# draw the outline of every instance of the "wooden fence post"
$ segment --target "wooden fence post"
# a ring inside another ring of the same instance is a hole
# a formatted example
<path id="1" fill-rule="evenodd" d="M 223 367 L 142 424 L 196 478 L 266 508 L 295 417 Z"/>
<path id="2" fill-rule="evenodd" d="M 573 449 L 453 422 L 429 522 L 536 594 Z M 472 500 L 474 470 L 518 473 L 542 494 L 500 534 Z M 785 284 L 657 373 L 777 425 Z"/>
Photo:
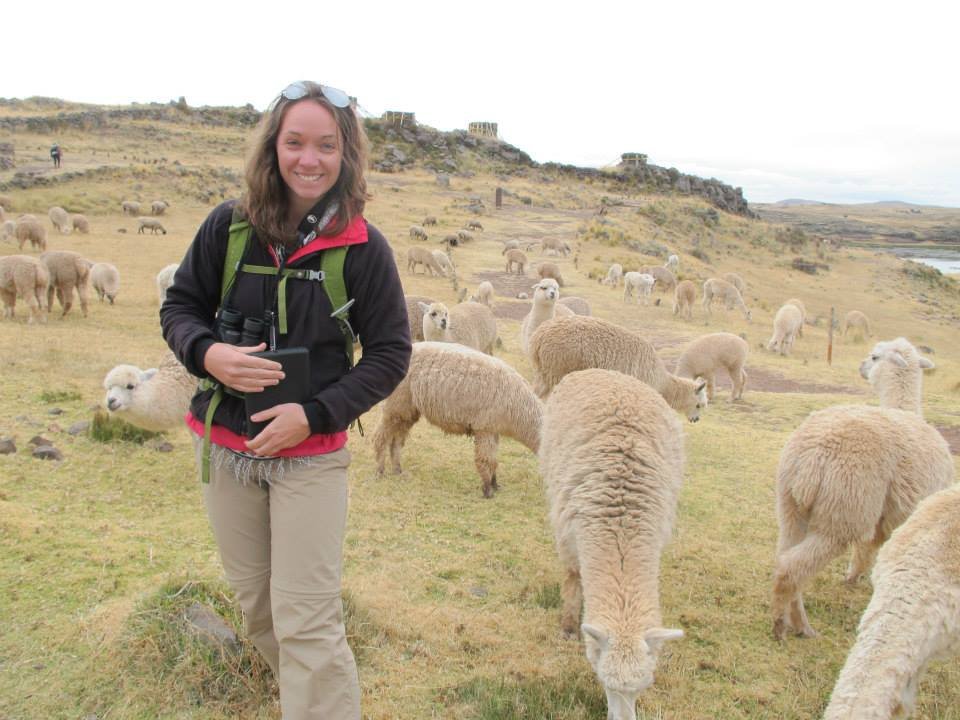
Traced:
<path id="1" fill-rule="evenodd" d="M 503 192 L 501 187 L 496 187 L 495 205 L 498 209 L 502 207 L 502 196 Z"/>
<path id="2" fill-rule="evenodd" d="M 828 365 L 832 365 L 833 334 L 835 315 L 835 311 L 834 307 L 831 307 L 828 336 L 827 361 Z"/>

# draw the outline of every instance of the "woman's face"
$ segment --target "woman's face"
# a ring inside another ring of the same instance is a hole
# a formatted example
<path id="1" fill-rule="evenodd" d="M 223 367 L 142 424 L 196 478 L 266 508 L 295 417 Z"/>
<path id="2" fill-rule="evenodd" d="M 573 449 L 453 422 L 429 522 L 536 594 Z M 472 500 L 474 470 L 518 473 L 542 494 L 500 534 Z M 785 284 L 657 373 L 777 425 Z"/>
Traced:
<path id="1" fill-rule="evenodd" d="M 333 115 L 329 110 L 316 102 L 306 99 L 292 104 L 287 110 L 282 121 L 276 145 L 276 149 L 280 174 L 288 189 L 291 208 L 298 220 L 335 185 L 340 174 L 342 158 L 342 145 L 339 130 Z"/>

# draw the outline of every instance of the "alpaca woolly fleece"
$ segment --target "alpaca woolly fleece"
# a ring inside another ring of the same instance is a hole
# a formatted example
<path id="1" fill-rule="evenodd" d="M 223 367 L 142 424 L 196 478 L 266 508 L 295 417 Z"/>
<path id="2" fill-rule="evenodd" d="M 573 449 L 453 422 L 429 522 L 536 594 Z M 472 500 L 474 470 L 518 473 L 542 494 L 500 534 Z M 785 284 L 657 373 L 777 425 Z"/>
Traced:
<path id="1" fill-rule="evenodd" d="M 801 310 L 795 305 L 790 302 L 780 307 L 774 319 L 774 332 L 767 344 L 767 349 L 778 352 L 785 356 L 789 354 L 802 326 L 803 318 Z"/>
<path id="2" fill-rule="evenodd" d="M 158 367 L 144 370 L 132 365 L 121 364 L 110 370 L 102 383 L 106 391 L 105 403 L 109 411 L 117 415 L 127 422 L 143 429 L 156 432 L 170 429 L 182 424 L 191 400 L 196 391 L 198 381 L 177 361 L 172 353 L 166 353 Z"/>
<path id="3" fill-rule="evenodd" d="M 589 302 L 583 298 L 575 296 L 571 296 L 569 297 L 561 297 L 558 301 L 558 306 L 564 306 L 570 309 L 574 314 L 586 316 L 592 315 L 592 311 Z"/>
<path id="4" fill-rule="evenodd" d="M 619 326 L 594 317 L 573 316 L 546 321 L 535 331 L 530 340 L 529 355 L 533 368 L 533 390 L 541 397 L 545 397 L 562 378 L 569 373 L 590 368 L 600 368 L 622 372 L 646 383 L 659 392 L 671 407 L 682 413 L 692 422 L 699 421 L 701 410 L 707 406 L 706 383 L 677 377 L 669 372 L 649 341 Z"/>
<path id="5" fill-rule="evenodd" d="M 120 277 L 117 269 L 114 265 L 107 263 L 99 262 L 94 264 L 90 270 L 90 281 L 101 302 L 106 298 L 112 306 L 119 290 Z"/>
<path id="6" fill-rule="evenodd" d="M 556 280 L 547 277 L 533 286 L 533 300 L 530 311 L 521 322 L 520 341 L 522 353 L 527 354 L 529 349 L 530 339 L 537 328 L 544 322 L 555 317 L 564 317 L 574 315 L 573 310 L 556 302 L 560 296 L 559 286 Z"/>
<path id="7" fill-rule="evenodd" d="M 58 206 L 53 206 L 48 211 L 48 215 L 54 227 L 62 234 L 70 234 L 72 227 L 70 215 L 66 210 Z"/>
<path id="8" fill-rule="evenodd" d="M 0 258 L 0 298 L 4 306 L 4 318 L 15 318 L 16 297 L 21 297 L 27 304 L 30 309 L 29 324 L 35 321 L 46 322 L 46 312 L 45 297 L 49 284 L 49 273 L 45 265 L 39 260 L 31 256 L 23 255 L 9 255 Z"/>
<path id="9" fill-rule="evenodd" d="M 537 271 L 538 276 L 542 279 L 553 278 L 561 288 L 565 285 L 559 266 L 553 262 L 543 262 L 538 266 Z"/>
<path id="10" fill-rule="evenodd" d="M 934 363 L 921 355 L 907 339 L 900 337 L 893 340 L 878 342 L 860 365 L 860 375 L 868 381 L 878 396 L 882 407 L 894 407 L 914 412 L 922 417 L 922 371 L 934 369 Z"/>
<path id="11" fill-rule="evenodd" d="M 61 317 L 66 316 L 72 306 L 74 288 L 80 300 L 82 316 L 87 318 L 88 310 L 89 277 L 92 263 L 85 259 L 77 252 L 65 250 L 55 250 L 41 253 L 40 259 L 47 267 L 50 277 L 50 282 L 47 292 L 47 305 L 48 311 L 52 309 L 53 296 L 56 295 L 63 309 Z"/>
<path id="12" fill-rule="evenodd" d="M 800 310 L 801 318 L 800 326 L 797 332 L 797 337 L 803 337 L 803 327 L 806 322 L 807 314 L 804 302 L 797 298 L 791 298 L 786 301 L 785 304 L 792 304 Z"/>
<path id="13" fill-rule="evenodd" d="M 619 284 L 619 282 L 623 275 L 623 269 L 621 264 L 617 263 L 611 264 L 605 277 L 602 281 L 602 284 L 610 285 L 616 288 Z"/>
<path id="14" fill-rule="evenodd" d="M 493 306 L 494 289 L 493 285 L 488 281 L 484 281 L 479 284 L 475 295 L 471 296 L 470 300 L 483 304 L 489 307 Z"/>
<path id="15" fill-rule="evenodd" d="M 711 403 L 714 398 L 716 373 L 721 367 L 728 373 L 732 383 L 731 402 L 741 399 L 747 377 L 744 367 L 749 350 L 748 343 L 742 338 L 734 334 L 722 332 L 701 336 L 688 345 L 681 354 L 676 365 L 675 372 L 677 376 L 690 378 L 701 377 L 706 381 L 707 398 Z"/>
<path id="16" fill-rule="evenodd" d="M 774 580 L 772 609 L 774 636 L 782 640 L 789 629 L 808 637 L 815 635 L 803 606 L 802 587 L 828 562 L 853 544 L 854 551 L 846 577 L 851 583 L 870 568 L 878 548 L 910 514 L 921 499 L 955 482 L 955 470 L 949 447 L 940 433 L 915 413 L 899 409 L 858 405 L 841 405 L 812 413 L 790 436 L 780 456 L 777 474 L 777 513 L 780 531 Z"/>
<path id="17" fill-rule="evenodd" d="M 866 315 L 862 312 L 858 310 L 851 310 L 846 314 L 842 331 L 842 335 L 846 338 L 848 332 L 852 329 L 855 336 L 871 337 L 870 322 Z"/>
<path id="18" fill-rule="evenodd" d="M 659 653 L 664 641 L 683 637 L 683 631 L 663 628 L 659 598 L 659 569 L 661 552 L 670 539 L 683 477 L 684 458 L 682 425 L 661 397 L 645 383 L 615 371 L 594 369 L 571 373 L 558 383 L 545 406 L 539 458 L 559 558 L 565 571 L 562 589 L 561 629 L 571 639 L 582 629 L 587 657 L 605 690 L 609 719 L 636 720 L 635 699 L 652 684 Z"/>
<path id="19" fill-rule="evenodd" d="M 503 361 L 458 344 L 425 341 L 414 344 L 408 374 L 383 404 L 381 420 L 373 439 L 379 474 L 383 475 L 386 455 L 389 450 L 394 473 L 401 473 L 400 454 L 410 429 L 422 417 L 448 434 L 474 436 L 475 464 L 481 478 L 483 495 L 489 499 L 497 488 L 497 451 L 499 435 L 505 435 L 519 441 L 535 453 L 539 449 L 542 406 L 523 377 Z"/>
<path id="20" fill-rule="evenodd" d="M 175 273 L 179 267 L 177 263 L 173 263 L 166 266 L 159 271 L 156 277 L 156 282 L 159 300 L 160 306 L 165 302 L 167 289 L 173 285 Z"/>
<path id="21" fill-rule="evenodd" d="M 919 679 L 927 662 L 932 659 L 945 659 L 960 652 L 960 487 L 955 486 L 934 494 L 922 501 L 907 521 L 895 531 L 879 553 L 872 577 L 874 593 L 860 621 L 857 639 L 840 674 L 823 720 L 888 720 L 894 717 L 908 717 L 913 711 Z"/>
<path id="22" fill-rule="evenodd" d="M 411 274 L 415 274 L 417 265 L 423 265 L 424 271 L 424 275 L 428 273 L 432 276 L 444 276 L 443 271 L 433 254 L 429 249 L 415 246 L 407 249 L 407 269 Z"/>
<path id="23" fill-rule="evenodd" d="M 720 300 L 728 311 L 737 307 L 749 323 L 752 319 L 752 314 L 745 304 L 739 290 L 727 281 L 720 278 L 710 278 L 704 282 L 702 305 L 708 316 L 711 315 L 711 307 L 714 299 Z"/>
<path id="24" fill-rule="evenodd" d="M 683 280 L 676 285 L 675 292 L 675 297 L 673 307 L 673 313 L 675 316 L 682 312 L 685 319 L 691 322 L 692 318 L 692 307 L 696 299 L 696 287 L 692 281 L 688 280 Z"/>
<path id="25" fill-rule="evenodd" d="M 461 303 L 448 310 L 445 304 L 437 302 L 422 308 L 424 312 L 422 327 L 424 339 L 430 341 L 457 343 L 479 350 L 492 356 L 497 337 L 497 328 L 496 319 L 492 311 L 488 306 L 473 302 Z"/>
<path id="26" fill-rule="evenodd" d="M 623 301 L 626 303 L 629 297 L 634 296 L 637 303 L 639 303 L 641 296 L 645 305 L 649 303 L 649 298 L 656 281 L 652 274 L 633 271 L 629 271 L 623 277 L 624 286 L 623 295 Z"/>
<path id="27" fill-rule="evenodd" d="M 415 342 L 424 340 L 423 331 L 423 325 L 424 307 L 428 307 L 435 302 L 432 298 L 416 295 L 405 295 L 405 301 L 410 331 L 411 339 Z"/>

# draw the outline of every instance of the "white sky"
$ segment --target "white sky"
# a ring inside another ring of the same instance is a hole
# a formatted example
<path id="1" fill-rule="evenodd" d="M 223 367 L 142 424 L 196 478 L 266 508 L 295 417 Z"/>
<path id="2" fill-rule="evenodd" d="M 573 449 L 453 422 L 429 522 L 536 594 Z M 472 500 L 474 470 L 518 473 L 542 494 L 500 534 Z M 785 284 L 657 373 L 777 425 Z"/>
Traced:
<path id="1" fill-rule="evenodd" d="M 595 166 L 615 163 L 622 152 L 645 152 L 652 163 L 742 186 L 749 202 L 768 202 L 794 197 L 837 202 L 889 200 L 960 206 L 960 93 L 958 87 L 957 35 L 960 6 L 957 2 L 861 0 L 751 1 L 612 2 L 605 0 L 575 3 L 480 0 L 474 3 L 364 0 L 257 3 L 168 0 L 162 3 L 92 2 L 72 4 L 19 0 L 4 7 L 0 97 L 50 96 L 92 103 L 166 102 L 183 95 L 191 105 L 266 105 L 290 81 L 309 78 L 345 89 L 374 115 L 387 109 L 415 111 L 419 122 L 444 130 L 463 128 L 474 119 L 498 122 L 501 137 L 540 160 Z"/>

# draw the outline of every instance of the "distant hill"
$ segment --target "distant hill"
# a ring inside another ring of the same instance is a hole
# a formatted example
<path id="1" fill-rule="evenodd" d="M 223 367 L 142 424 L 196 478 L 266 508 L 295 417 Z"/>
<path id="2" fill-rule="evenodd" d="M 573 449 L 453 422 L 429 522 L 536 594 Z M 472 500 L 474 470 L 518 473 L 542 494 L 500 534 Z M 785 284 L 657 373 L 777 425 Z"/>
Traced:
<path id="1" fill-rule="evenodd" d="M 850 204 L 836 204 L 796 199 L 790 199 L 768 204 L 752 204 L 752 210 L 764 220 L 797 228 L 817 236 L 834 238 L 846 243 L 886 243 L 903 246 L 924 243 L 960 245 L 960 208 L 948 208 L 914 204 L 897 200 Z"/>

